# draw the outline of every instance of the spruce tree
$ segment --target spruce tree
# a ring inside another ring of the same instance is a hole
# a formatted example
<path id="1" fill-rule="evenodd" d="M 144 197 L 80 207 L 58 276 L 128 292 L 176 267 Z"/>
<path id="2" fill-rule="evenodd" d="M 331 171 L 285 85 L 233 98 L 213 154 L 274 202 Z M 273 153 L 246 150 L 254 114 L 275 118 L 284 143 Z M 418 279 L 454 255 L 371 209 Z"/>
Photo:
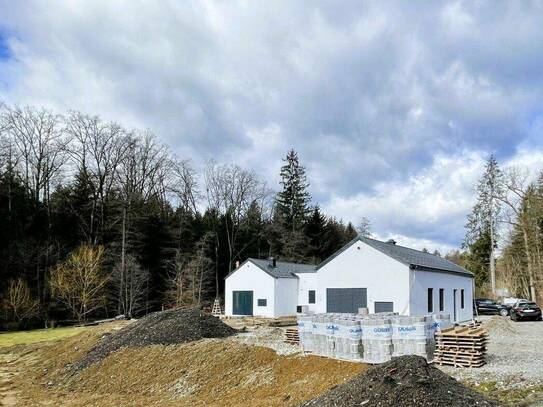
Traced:
<path id="1" fill-rule="evenodd" d="M 471 254 L 479 253 L 481 255 L 488 253 L 488 258 L 480 260 L 488 263 L 492 294 L 496 295 L 495 260 L 494 252 L 497 246 L 498 235 L 497 231 L 497 227 L 500 210 L 500 206 L 498 198 L 503 192 L 502 179 L 502 175 L 497 162 L 492 154 L 486 163 L 484 173 L 477 186 L 478 197 L 471 214 L 468 217 L 468 222 L 466 226 L 467 231 L 464 243 L 464 247 L 470 249 Z M 487 242 L 489 246 L 487 250 L 480 250 L 481 242 Z M 471 250 L 474 243 L 479 246 L 476 252 Z M 486 235 L 488 235 L 488 239 L 485 239 Z"/>
<path id="2" fill-rule="evenodd" d="M 305 226 L 305 234 L 309 242 L 309 246 L 307 250 L 308 256 L 312 258 L 314 262 L 319 262 L 323 260 L 322 249 L 323 242 L 326 223 L 326 217 L 322 213 L 318 205 L 316 205 Z"/>
<path id="3" fill-rule="evenodd" d="M 301 230 L 304 225 L 310 210 L 309 205 L 311 197 L 307 190 L 309 184 L 307 181 L 304 167 L 300 165 L 297 154 L 294 150 L 290 150 L 284 160 L 285 164 L 281 168 L 280 176 L 281 178 L 282 191 L 278 193 L 276 200 L 276 211 L 282 222 L 285 229 L 292 232 Z"/>

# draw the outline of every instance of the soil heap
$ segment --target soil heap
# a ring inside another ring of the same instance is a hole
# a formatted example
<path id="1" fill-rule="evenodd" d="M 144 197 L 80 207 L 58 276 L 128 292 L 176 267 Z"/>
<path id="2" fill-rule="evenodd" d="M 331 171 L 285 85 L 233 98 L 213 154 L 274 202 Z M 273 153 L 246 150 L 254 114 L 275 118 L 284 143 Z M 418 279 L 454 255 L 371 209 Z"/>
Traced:
<path id="1" fill-rule="evenodd" d="M 363 406 L 367 407 L 380 406 L 400 406 L 404 407 L 425 406 L 442 407 L 459 406 L 498 406 L 499 404 L 486 398 L 473 390 L 469 389 L 435 367 L 427 364 L 426 360 L 419 356 L 410 355 L 395 358 L 388 362 L 371 368 L 347 382 L 336 387 L 317 398 L 300 405 L 305 407 L 314 406 L 325 407 L 330 406 Z"/>
<path id="2" fill-rule="evenodd" d="M 170 345 L 200 340 L 204 338 L 219 338 L 231 336 L 238 331 L 223 323 L 220 319 L 203 313 L 196 309 L 175 309 L 152 313 L 116 332 L 105 336 L 90 350 L 88 354 L 73 366 L 76 371 L 81 370 L 104 359 L 111 353 L 126 347 L 141 347 L 153 345 Z"/>

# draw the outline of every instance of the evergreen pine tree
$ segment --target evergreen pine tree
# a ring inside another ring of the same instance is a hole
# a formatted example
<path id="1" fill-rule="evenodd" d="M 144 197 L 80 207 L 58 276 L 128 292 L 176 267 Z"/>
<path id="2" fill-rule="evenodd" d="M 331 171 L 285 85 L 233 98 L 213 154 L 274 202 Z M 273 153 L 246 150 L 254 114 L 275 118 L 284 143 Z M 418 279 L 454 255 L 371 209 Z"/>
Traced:
<path id="1" fill-rule="evenodd" d="M 322 249 L 323 242 L 326 223 L 326 217 L 322 213 L 318 205 L 316 205 L 312 212 L 312 213 L 307 222 L 304 231 L 309 243 L 309 246 L 307 252 L 308 257 L 312 258 L 315 263 L 323 260 Z"/>
<path id="2" fill-rule="evenodd" d="M 290 150 L 284 160 L 285 164 L 281 168 L 280 176 L 281 178 L 282 191 L 278 193 L 276 200 L 276 211 L 282 222 L 285 229 L 292 232 L 301 230 L 305 223 L 308 214 L 310 210 L 309 205 L 311 197 L 307 190 L 309 184 L 306 179 L 305 168 L 299 164 L 298 155 L 294 150 Z"/>
<path id="3" fill-rule="evenodd" d="M 494 252 L 497 246 L 498 235 L 497 232 L 497 222 L 500 211 L 500 205 L 497 197 L 501 195 L 503 191 L 502 182 L 502 175 L 497 162 L 492 154 L 485 165 L 485 171 L 477 186 L 478 197 L 471 214 L 468 216 L 467 231 L 464 243 L 464 247 L 468 248 L 472 254 L 477 253 L 484 255 L 488 254 L 488 258 L 479 260 L 484 262 L 488 265 L 491 285 L 491 290 L 494 295 L 496 294 L 495 259 Z M 482 250 L 478 247 L 478 251 L 472 251 L 471 246 L 475 244 L 479 246 L 486 241 L 490 247 L 486 250 Z M 485 235 L 489 235 L 487 240 Z"/>

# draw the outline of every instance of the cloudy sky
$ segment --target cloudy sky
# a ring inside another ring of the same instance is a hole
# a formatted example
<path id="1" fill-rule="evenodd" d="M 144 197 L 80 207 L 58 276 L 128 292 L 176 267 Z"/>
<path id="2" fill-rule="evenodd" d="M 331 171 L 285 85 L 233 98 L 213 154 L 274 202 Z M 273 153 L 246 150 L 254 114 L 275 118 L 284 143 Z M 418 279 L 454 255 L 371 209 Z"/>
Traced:
<path id="1" fill-rule="evenodd" d="M 489 154 L 494 153 L 502 165 L 515 164 L 543 168 L 543 1 L 398 2 L 300 1 L 24 1 L 0 0 L 0 99 L 8 103 L 44 106 L 63 112 L 73 108 L 133 127 L 150 128 L 181 157 L 192 158 L 196 166 L 211 158 L 252 168 L 278 189 L 278 170 L 286 150 L 294 147 L 307 169 L 313 197 L 328 213 L 357 224 L 363 215 L 371 220 L 373 232 L 380 238 L 395 237 L 402 244 L 445 251 L 459 245 L 464 233 L 465 217 L 473 203 L 473 187 Z"/>

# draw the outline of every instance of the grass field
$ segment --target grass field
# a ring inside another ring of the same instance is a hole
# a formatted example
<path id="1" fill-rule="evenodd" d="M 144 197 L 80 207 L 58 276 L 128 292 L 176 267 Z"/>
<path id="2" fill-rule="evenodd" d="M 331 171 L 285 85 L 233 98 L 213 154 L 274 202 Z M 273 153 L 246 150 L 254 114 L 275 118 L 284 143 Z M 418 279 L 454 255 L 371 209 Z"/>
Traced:
<path id="1" fill-rule="evenodd" d="M 27 331 L 23 331 L 0 333 L 0 348 L 10 346 L 21 344 L 28 344 L 45 341 L 50 341 L 64 338 L 75 335 L 87 329 L 86 327 L 60 327 L 62 328 L 42 329 Z"/>

